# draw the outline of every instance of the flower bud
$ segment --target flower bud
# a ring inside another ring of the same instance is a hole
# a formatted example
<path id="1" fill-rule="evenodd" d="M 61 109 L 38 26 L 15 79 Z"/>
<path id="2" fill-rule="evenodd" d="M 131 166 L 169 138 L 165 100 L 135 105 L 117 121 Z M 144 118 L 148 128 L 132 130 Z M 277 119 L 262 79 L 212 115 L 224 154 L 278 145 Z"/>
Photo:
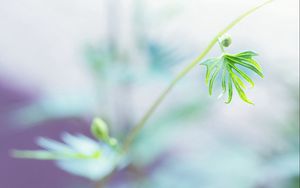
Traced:
<path id="1" fill-rule="evenodd" d="M 231 37 L 227 35 L 223 37 L 222 36 L 222 40 L 221 43 L 223 47 L 229 47 L 231 45 L 232 41 Z"/>
<path id="2" fill-rule="evenodd" d="M 107 141 L 109 138 L 109 132 L 107 124 L 101 119 L 99 118 L 95 118 L 92 123 L 91 128 L 91 132 L 95 138 L 96 138 L 103 141 Z"/>

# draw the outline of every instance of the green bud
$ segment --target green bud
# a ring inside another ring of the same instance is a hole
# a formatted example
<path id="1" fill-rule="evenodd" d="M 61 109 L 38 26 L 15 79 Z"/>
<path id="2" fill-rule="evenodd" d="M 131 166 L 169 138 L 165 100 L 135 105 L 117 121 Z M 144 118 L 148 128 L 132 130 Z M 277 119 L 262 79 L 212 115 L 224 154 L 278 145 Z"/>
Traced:
<path id="1" fill-rule="evenodd" d="M 95 118 L 92 123 L 91 128 L 91 132 L 95 138 L 96 138 L 103 141 L 107 141 L 109 138 L 109 132 L 107 124 L 101 119 L 99 118 Z"/>
<path id="2" fill-rule="evenodd" d="M 222 36 L 222 40 L 221 43 L 223 47 L 229 47 L 231 45 L 232 41 L 231 37 L 227 35 L 223 37 Z"/>

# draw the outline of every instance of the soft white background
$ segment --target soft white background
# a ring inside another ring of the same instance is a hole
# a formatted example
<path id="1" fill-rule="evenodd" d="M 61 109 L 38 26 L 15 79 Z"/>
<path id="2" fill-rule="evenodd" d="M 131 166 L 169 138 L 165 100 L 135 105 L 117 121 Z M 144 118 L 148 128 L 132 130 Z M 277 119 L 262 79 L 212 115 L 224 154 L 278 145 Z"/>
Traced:
<path id="1" fill-rule="evenodd" d="M 93 91 L 92 79 L 84 64 L 83 51 L 83 46 L 88 43 L 100 43 L 106 39 L 108 30 L 107 16 L 111 10 L 107 8 L 107 1 L 95 0 L 25 0 L 27 1 L 13 0 L 6 1 L 2 0 L 0 4 L 0 74 L 8 77 L 16 83 L 47 94 L 60 95 L 81 93 Z M 249 142 L 255 146 L 263 148 L 279 140 L 273 134 L 275 124 L 283 124 L 289 114 L 293 111 L 295 100 L 290 98 L 286 89 L 288 85 L 298 86 L 299 74 L 299 4 L 298 0 L 277 0 L 249 17 L 230 32 L 233 38 L 233 47 L 229 50 L 235 52 L 239 50 L 254 49 L 260 53 L 259 59 L 265 70 L 265 79 L 257 81 L 256 87 L 249 92 L 249 96 L 257 103 L 255 107 L 246 105 L 236 98 L 232 105 L 226 105 L 221 101 L 216 101 L 211 118 L 198 122 L 205 123 L 215 130 L 232 134 L 244 141 Z M 259 4 L 261 0 L 212 0 L 208 1 L 192 0 L 179 1 L 163 0 L 148 0 L 144 2 L 147 8 L 147 33 L 150 37 L 176 45 L 180 49 L 188 46 L 197 52 L 203 50 L 213 36 L 230 21 L 250 7 Z M 121 0 L 116 3 L 121 24 L 114 31 L 120 41 L 119 45 L 125 49 L 131 45 L 133 22 L 132 23 L 133 0 Z M 210 101 L 217 99 L 208 96 L 204 86 L 200 92 L 198 87 L 205 82 L 196 75 L 205 72 L 195 68 L 190 75 L 195 75 L 190 82 L 196 88 L 194 94 L 199 91 L 199 95 Z M 139 117 L 144 110 L 158 93 L 152 93 L 148 95 L 136 93 L 135 101 L 142 99 L 143 103 L 138 103 L 137 113 Z M 185 101 L 175 93 L 171 97 Z M 164 13 L 169 11 L 170 16 L 160 17 Z M 210 55 L 216 55 L 219 51 L 215 49 Z M 176 100 L 167 100 L 166 104 L 174 102 Z M 179 67 L 190 62 L 183 62 Z"/>
<path id="2" fill-rule="evenodd" d="M 83 66 L 82 49 L 83 45 L 89 42 L 99 42 L 106 37 L 107 28 L 106 18 L 108 9 L 104 0 L 42 0 L 28 0 L 24 1 L 18 0 L 0 0 L 0 73 L 22 82 L 27 85 L 41 88 L 48 91 L 54 92 L 58 90 L 80 90 L 90 88 L 88 73 Z M 262 9 L 250 17 L 231 32 L 237 45 L 242 48 L 252 47 L 261 53 L 267 60 L 268 66 L 275 66 L 293 79 L 297 76 L 299 47 L 298 43 L 299 21 L 298 15 L 299 11 L 299 2 L 295 0 L 278 0 Z M 168 41 L 180 40 L 195 45 L 200 52 L 217 31 L 234 18 L 249 7 L 258 4 L 261 0 L 212 0 L 208 1 L 192 0 L 179 1 L 163 0 L 147 0 L 146 3 L 153 16 L 167 8 L 178 10 L 180 13 L 167 24 L 151 23 L 151 34 L 155 37 Z M 131 24 L 130 19 L 132 0 L 120 0 L 119 14 L 122 19 L 121 31 L 122 38 L 129 38 Z"/>

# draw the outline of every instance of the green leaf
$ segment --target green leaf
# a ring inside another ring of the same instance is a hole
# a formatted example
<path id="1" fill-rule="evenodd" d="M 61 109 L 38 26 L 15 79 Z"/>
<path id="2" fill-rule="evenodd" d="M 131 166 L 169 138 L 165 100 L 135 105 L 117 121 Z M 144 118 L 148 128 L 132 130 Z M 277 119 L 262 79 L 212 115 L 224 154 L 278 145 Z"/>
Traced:
<path id="1" fill-rule="evenodd" d="M 241 61 L 237 58 L 230 56 L 226 55 L 225 59 L 226 58 L 230 62 L 234 64 L 238 64 L 252 70 L 253 71 L 259 75 L 259 76 L 264 77 L 262 72 L 255 66 L 246 62 L 242 61 Z"/>
<path id="2" fill-rule="evenodd" d="M 245 93 L 239 84 L 239 82 L 234 78 L 236 77 L 232 77 L 232 80 L 239 95 L 242 100 L 250 104 L 253 104 L 253 102 L 247 98 L 246 94 Z"/>
<path id="3" fill-rule="evenodd" d="M 252 51 L 247 51 L 243 52 L 236 54 L 232 55 L 236 57 L 248 58 L 252 58 L 254 56 L 258 56 L 258 54 Z"/>
<path id="4" fill-rule="evenodd" d="M 224 103 L 228 104 L 232 101 L 233 91 L 232 83 L 232 79 L 229 74 L 228 79 L 228 98 L 226 102 Z"/>
<path id="5" fill-rule="evenodd" d="M 257 63 L 254 59 L 250 58 L 238 57 L 232 57 L 238 59 L 240 61 L 242 61 L 250 64 L 254 66 L 260 71 L 262 72 L 262 68 L 259 63 Z"/>
<path id="6" fill-rule="evenodd" d="M 228 97 L 225 103 L 229 103 L 232 101 L 233 91 L 233 83 L 240 98 L 247 103 L 252 104 L 254 103 L 247 98 L 245 91 L 243 89 L 247 88 L 244 83 L 244 81 L 248 82 L 254 88 L 254 82 L 247 73 L 239 67 L 243 67 L 251 70 L 263 78 L 262 67 L 251 57 L 258 56 L 255 52 L 250 51 L 246 51 L 241 53 L 235 54 L 223 54 L 222 57 L 214 58 L 209 59 L 201 63 L 201 64 L 206 66 L 207 70 L 206 71 L 206 82 L 208 85 L 209 95 L 212 95 L 213 89 L 214 84 L 219 74 L 221 74 L 221 79 L 222 91 L 221 96 L 228 91 Z"/>
<path id="7" fill-rule="evenodd" d="M 236 75 L 235 74 L 230 68 L 229 70 L 230 74 L 233 80 L 235 80 L 242 88 L 246 89 L 246 87 L 240 78 Z"/>
<path id="8" fill-rule="evenodd" d="M 226 77 L 227 73 L 225 68 L 223 68 L 222 77 L 222 92 L 225 93 L 226 91 Z"/>
<path id="9" fill-rule="evenodd" d="M 209 79 L 211 75 L 211 72 L 215 69 L 218 64 L 220 64 L 221 59 L 219 58 L 211 58 L 213 59 L 209 59 L 201 63 L 200 65 L 205 65 L 207 69 L 206 70 L 206 77 L 205 81 L 207 85 L 209 83 Z"/>
<path id="10" fill-rule="evenodd" d="M 213 73 L 209 82 L 209 95 L 212 95 L 212 91 L 215 80 L 220 70 L 219 66 L 218 68 L 215 69 L 214 73 Z"/>
<path id="11" fill-rule="evenodd" d="M 234 65 L 232 65 L 234 64 L 230 65 L 233 69 L 241 75 L 245 80 L 251 84 L 251 87 L 254 87 L 254 83 L 250 77 L 245 73 Z"/>

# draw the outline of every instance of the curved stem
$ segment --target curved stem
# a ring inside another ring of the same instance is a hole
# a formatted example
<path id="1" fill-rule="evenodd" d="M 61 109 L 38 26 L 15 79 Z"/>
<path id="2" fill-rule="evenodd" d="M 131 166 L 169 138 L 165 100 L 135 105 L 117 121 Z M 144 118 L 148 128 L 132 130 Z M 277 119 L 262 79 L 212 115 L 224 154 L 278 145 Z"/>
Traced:
<path id="1" fill-rule="evenodd" d="M 177 83 L 180 80 L 195 67 L 198 63 L 200 61 L 208 54 L 213 47 L 218 41 L 218 38 L 222 36 L 226 33 L 245 18 L 246 17 L 254 12 L 258 9 L 273 1 L 274 0 L 269 0 L 265 2 L 248 10 L 233 21 L 217 34 L 211 41 L 206 48 L 194 61 L 189 64 L 181 71 L 179 73 L 169 85 L 161 94 L 155 101 L 149 109 L 144 115 L 141 119 L 133 128 L 129 133 L 126 138 L 124 144 L 124 152 L 128 151 L 134 139 L 140 131 L 145 125 L 145 124 L 158 107 L 168 94 L 173 88 Z"/>

